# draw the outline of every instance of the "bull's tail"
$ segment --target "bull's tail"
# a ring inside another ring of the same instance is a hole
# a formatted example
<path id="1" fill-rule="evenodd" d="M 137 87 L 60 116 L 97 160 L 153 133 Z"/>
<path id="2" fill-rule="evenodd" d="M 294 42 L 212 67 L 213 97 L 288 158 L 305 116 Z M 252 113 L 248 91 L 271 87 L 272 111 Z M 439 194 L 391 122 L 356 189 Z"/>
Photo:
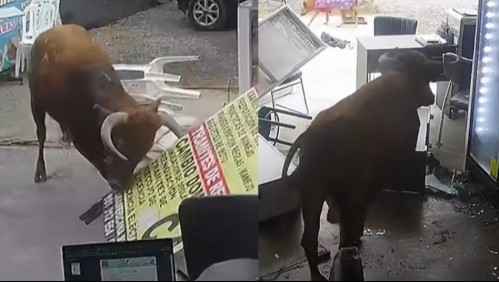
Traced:
<path id="1" fill-rule="evenodd" d="M 287 155 L 283 166 L 282 175 L 282 179 L 285 180 L 288 178 L 288 170 L 292 160 L 298 149 L 303 145 L 306 133 L 307 132 L 304 132 L 295 140 L 290 149 Z"/>

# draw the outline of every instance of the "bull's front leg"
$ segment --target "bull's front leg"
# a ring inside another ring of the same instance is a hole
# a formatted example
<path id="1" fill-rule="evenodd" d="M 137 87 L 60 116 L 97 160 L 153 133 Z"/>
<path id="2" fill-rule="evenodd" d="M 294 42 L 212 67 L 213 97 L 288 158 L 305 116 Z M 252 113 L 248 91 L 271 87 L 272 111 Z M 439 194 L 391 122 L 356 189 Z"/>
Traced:
<path id="1" fill-rule="evenodd" d="M 318 265 L 319 261 L 318 254 L 318 238 L 320 227 L 320 217 L 323 205 L 326 197 L 320 193 L 316 193 L 322 191 L 314 190 L 308 190 L 301 193 L 302 203 L 302 211 L 304 223 L 304 231 L 301 243 L 306 255 L 311 274 L 311 281 L 328 281 L 320 272 Z"/>
<path id="2" fill-rule="evenodd" d="M 37 161 L 35 174 L 34 179 L 35 183 L 44 182 L 47 180 L 46 170 L 44 158 L 44 144 L 46 140 L 46 126 L 45 124 L 46 110 L 38 105 L 32 97 L 31 102 L 31 107 L 32 113 L 36 127 L 36 132 L 39 145 L 38 157 Z"/>

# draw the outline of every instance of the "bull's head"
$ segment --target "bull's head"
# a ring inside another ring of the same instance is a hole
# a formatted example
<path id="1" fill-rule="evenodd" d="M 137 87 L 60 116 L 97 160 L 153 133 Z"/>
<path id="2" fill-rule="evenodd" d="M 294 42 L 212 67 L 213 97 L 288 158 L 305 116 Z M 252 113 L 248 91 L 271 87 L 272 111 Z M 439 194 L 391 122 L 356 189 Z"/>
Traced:
<path id="1" fill-rule="evenodd" d="M 394 71 L 407 73 L 413 86 L 413 90 L 410 94 L 411 98 L 413 98 L 417 107 L 424 106 L 429 106 L 434 103 L 435 97 L 429 85 L 430 82 L 436 82 L 441 74 L 443 73 L 443 63 L 428 59 L 425 55 L 418 51 L 412 50 L 395 49 L 397 50 L 390 51 L 382 55 L 379 60 L 379 64 L 378 68 L 381 74 Z"/>
<path id="2" fill-rule="evenodd" d="M 92 94 L 102 97 L 108 97 L 108 99 L 116 99 L 115 104 L 118 105 L 121 103 L 126 104 L 113 109 L 105 108 L 99 105 L 95 105 L 94 108 L 102 124 L 100 130 L 100 134 L 104 149 L 104 176 L 113 190 L 122 192 L 127 190 L 130 186 L 133 176 L 134 171 L 136 167 L 153 145 L 157 130 L 163 125 L 167 127 L 178 137 L 182 136 L 187 132 L 170 116 L 157 113 L 161 101 L 159 99 L 151 103 L 139 105 L 139 104 L 130 103 L 131 96 L 124 90 L 119 79 L 115 77 L 114 72 L 107 72 L 97 71 L 91 74 L 91 81 L 90 85 L 93 89 Z"/>

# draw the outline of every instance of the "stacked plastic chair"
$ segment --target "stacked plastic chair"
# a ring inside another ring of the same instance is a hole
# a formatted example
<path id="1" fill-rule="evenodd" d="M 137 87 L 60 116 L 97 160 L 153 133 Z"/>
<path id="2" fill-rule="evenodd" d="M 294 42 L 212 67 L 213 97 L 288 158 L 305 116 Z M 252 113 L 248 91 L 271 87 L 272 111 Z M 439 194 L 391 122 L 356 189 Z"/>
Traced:
<path id="1" fill-rule="evenodd" d="M 35 0 L 24 9 L 21 24 L 21 38 L 17 47 L 15 71 L 15 77 L 19 78 L 21 73 L 26 69 L 29 64 L 29 57 L 28 55 L 34 42 L 39 34 L 56 25 L 60 16 L 56 7 L 52 1 L 46 0 Z"/>
<path id="2" fill-rule="evenodd" d="M 162 97 L 162 103 L 160 104 L 159 113 L 168 114 L 175 118 L 180 125 L 188 128 L 194 126 L 197 122 L 195 117 L 179 113 L 183 108 L 182 104 L 173 103 L 167 100 L 172 98 L 177 99 L 199 99 L 201 95 L 199 91 L 194 90 L 184 89 L 178 86 L 181 76 L 164 72 L 164 65 L 171 63 L 175 63 L 199 61 L 199 56 L 169 56 L 156 58 L 147 64 L 113 64 L 114 69 L 120 73 L 122 84 L 126 91 L 134 97 L 138 101 L 155 100 Z M 172 145 L 177 139 L 175 135 L 171 133 L 169 129 L 163 126 L 157 133 L 155 140 L 155 144 L 146 157 L 152 160 L 156 158 L 160 153 Z"/>

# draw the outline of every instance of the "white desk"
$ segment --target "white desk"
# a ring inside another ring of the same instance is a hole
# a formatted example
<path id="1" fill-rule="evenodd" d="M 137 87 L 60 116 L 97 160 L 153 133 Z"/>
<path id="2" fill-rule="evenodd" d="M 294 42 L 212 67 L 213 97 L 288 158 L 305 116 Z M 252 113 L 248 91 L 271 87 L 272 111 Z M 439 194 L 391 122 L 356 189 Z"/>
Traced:
<path id="1" fill-rule="evenodd" d="M 449 44 L 425 47 L 416 41 L 416 35 L 391 35 L 387 36 L 377 36 L 361 37 L 357 38 L 357 47 L 356 90 L 368 82 L 368 74 L 377 72 L 378 60 L 384 53 L 396 49 L 416 50 L 421 52 L 431 59 L 437 59 L 441 60 L 442 54 L 448 52 L 455 52 L 457 46 Z"/>

